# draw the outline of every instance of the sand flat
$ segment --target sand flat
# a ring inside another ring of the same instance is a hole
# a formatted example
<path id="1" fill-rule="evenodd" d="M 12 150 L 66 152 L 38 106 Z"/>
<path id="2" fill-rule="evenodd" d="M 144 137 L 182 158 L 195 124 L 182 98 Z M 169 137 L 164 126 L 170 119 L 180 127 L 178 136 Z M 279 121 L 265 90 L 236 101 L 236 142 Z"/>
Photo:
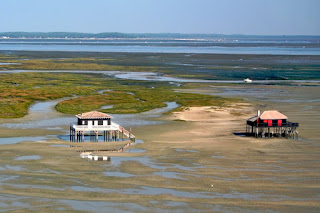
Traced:
<path id="1" fill-rule="evenodd" d="M 160 117 L 161 124 L 134 128 L 134 133 L 145 143 L 137 143 L 134 148 L 146 151 L 141 153 L 109 153 L 111 162 L 95 162 L 79 158 L 79 147 L 54 147 L 50 145 L 64 145 L 68 143 L 57 140 L 1 145 L 0 150 L 2 154 L 0 161 L 1 179 L 0 184 L 4 205 L 1 209 L 19 209 L 17 204 L 28 207 L 38 202 L 37 210 L 48 211 L 48 204 L 53 211 L 61 208 L 67 211 L 78 209 L 75 202 L 85 201 L 89 206 L 103 203 L 112 203 L 112 209 L 120 209 L 124 211 L 148 211 L 152 208 L 161 211 L 272 211 L 303 211 L 314 212 L 320 208 L 318 195 L 320 186 L 318 179 L 320 173 L 317 162 L 319 152 L 312 145 L 298 140 L 278 139 L 259 139 L 248 137 L 242 137 L 232 134 L 245 131 L 245 120 L 255 113 L 255 108 L 248 103 L 217 108 L 213 107 L 191 107 L 183 111 Z M 18 156 L 40 156 L 40 160 L 16 161 Z M 100 148 L 103 144 L 93 144 L 85 145 Z"/>

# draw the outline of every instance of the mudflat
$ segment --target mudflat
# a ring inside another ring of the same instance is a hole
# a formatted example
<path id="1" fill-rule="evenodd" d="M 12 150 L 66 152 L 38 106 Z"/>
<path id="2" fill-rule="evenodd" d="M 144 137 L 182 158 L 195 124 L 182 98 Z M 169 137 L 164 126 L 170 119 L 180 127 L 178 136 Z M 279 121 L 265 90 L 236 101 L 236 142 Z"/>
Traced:
<path id="1" fill-rule="evenodd" d="M 191 54 L 107 53 L 71 53 L 43 52 L 15 52 L 19 57 L 3 56 L 2 72 L 14 72 L 1 75 L 2 102 L 6 113 L 9 109 L 15 113 L 5 117 L 22 117 L 0 119 L 1 152 L 0 163 L 0 210 L 21 212 L 36 211 L 46 212 L 59 211 L 86 211 L 95 212 L 99 210 L 114 212 L 199 212 L 319 212 L 319 176 L 319 143 L 320 135 L 318 129 L 320 107 L 319 103 L 319 56 L 291 56 Z M 77 106 L 87 106 L 86 110 L 100 109 L 109 114 L 114 109 L 137 107 L 136 114 L 114 114 L 115 121 L 126 127 L 132 127 L 133 133 L 139 140 L 123 152 L 98 152 L 94 154 L 111 157 L 111 161 L 91 161 L 80 157 L 81 151 L 96 149 L 116 149 L 126 143 L 72 143 L 58 139 L 57 135 L 68 134 L 68 124 L 74 121 L 74 111 L 69 115 L 56 112 L 54 108 L 58 102 L 64 103 L 65 109 L 72 109 L 73 103 L 61 99 L 74 97 Z M 245 121 L 259 110 L 278 110 L 288 116 L 290 121 L 299 122 L 299 140 L 290 140 L 282 138 L 262 139 L 240 136 L 245 130 Z M 136 79 L 126 80 L 98 74 L 99 70 L 110 70 L 152 72 L 170 82 Z M 55 73 L 47 70 L 92 70 L 85 74 Z M 38 73 L 15 73 L 14 69 L 43 69 L 48 71 Z M 192 81 L 171 82 L 172 78 L 186 78 Z M 242 83 L 247 76 L 253 79 L 252 85 Z M 133 102 L 127 107 L 121 103 L 129 98 Z M 94 107 L 89 100 L 93 95 L 96 102 Z M 212 80 L 232 80 L 219 83 Z M 174 108 L 176 112 L 165 115 L 161 113 L 169 113 Z M 194 78 L 207 81 L 193 81 Z M 167 104 L 167 110 L 160 109 Z M 123 101 L 116 100 L 121 95 Z M 112 96 L 114 103 L 108 102 Z"/>
<path id="2" fill-rule="evenodd" d="M 58 210 L 93 211 L 99 208 L 112 211 L 167 211 L 174 212 L 207 211 L 299 211 L 316 212 L 319 208 L 319 172 L 317 161 L 319 152 L 309 143 L 304 143 L 298 140 L 278 139 L 260 139 L 244 137 L 233 134 L 244 131 L 244 121 L 255 112 L 255 107 L 244 102 L 226 107 L 191 107 L 183 111 L 157 118 L 166 122 L 162 124 L 137 127 L 133 130 L 145 143 L 138 143 L 129 149 L 146 150 L 143 152 L 108 153 L 112 160 L 108 162 L 98 162 L 81 159 L 75 147 L 66 147 L 69 143 L 57 140 L 1 145 L 1 197 L 2 204 L 1 209 L 6 210 L 24 211 L 29 210 L 54 211 Z M 23 155 L 26 160 L 19 160 Z"/>

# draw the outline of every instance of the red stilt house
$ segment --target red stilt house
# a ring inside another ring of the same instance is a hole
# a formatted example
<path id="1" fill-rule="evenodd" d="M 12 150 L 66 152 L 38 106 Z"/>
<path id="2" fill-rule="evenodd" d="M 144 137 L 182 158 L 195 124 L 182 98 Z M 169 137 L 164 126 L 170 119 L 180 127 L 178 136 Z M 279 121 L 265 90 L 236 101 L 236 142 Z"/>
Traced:
<path id="1" fill-rule="evenodd" d="M 257 115 L 252 117 L 247 120 L 246 131 L 247 135 L 252 135 L 256 137 L 287 137 L 298 138 L 298 133 L 297 128 L 299 125 L 299 123 L 293 123 L 288 121 L 288 117 L 279 112 L 275 110 L 270 110 L 272 111 L 264 111 L 260 116 L 260 112 L 259 110 Z M 251 130 L 250 132 L 250 128 L 251 126 Z"/>

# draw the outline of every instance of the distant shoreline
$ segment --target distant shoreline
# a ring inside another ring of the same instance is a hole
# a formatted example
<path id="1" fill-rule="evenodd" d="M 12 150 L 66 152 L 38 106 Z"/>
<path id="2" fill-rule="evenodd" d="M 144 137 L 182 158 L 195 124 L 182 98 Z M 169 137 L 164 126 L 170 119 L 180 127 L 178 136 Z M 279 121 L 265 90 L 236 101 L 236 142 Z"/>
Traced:
<path id="1" fill-rule="evenodd" d="M 288 41 L 297 40 L 317 40 L 318 43 L 320 39 L 320 35 L 250 35 L 234 34 L 230 35 L 222 34 L 207 34 L 195 33 L 191 34 L 187 33 L 122 33 L 116 32 L 94 33 L 65 32 L 2 32 L 0 35 L 0 39 L 188 39 L 207 39 L 211 40 L 224 39 L 230 39 L 253 40 L 259 40 L 263 39 L 272 40 L 284 40 Z"/>

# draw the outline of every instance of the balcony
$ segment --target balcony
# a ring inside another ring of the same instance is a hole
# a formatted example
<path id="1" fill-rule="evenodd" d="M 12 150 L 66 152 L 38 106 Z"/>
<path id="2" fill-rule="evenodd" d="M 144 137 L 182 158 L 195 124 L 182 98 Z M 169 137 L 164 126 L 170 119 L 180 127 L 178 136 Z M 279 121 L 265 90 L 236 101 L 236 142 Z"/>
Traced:
<path id="1" fill-rule="evenodd" d="M 118 130 L 120 129 L 120 125 L 116 123 L 112 122 L 111 121 L 111 125 L 79 125 L 76 123 L 70 123 L 70 127 L 74 129 L 76 131 L 105 131 Z"/>
<path id="2" fill-rule="evenodd" d="M 260 123 L 256 126 L 258 127 L 299 127 L 299 123 L 296 123 L 288 122 L 286 123 L 282 123 L 281 126 L 280 126 L 277 124 L 273 123 L 272 125 L 268 125 L 268 123 Z M 250 125 L 252 126 L 253 126 L 255 125 Z M 249 125 L 251 124 L 247 124 Z"/>

